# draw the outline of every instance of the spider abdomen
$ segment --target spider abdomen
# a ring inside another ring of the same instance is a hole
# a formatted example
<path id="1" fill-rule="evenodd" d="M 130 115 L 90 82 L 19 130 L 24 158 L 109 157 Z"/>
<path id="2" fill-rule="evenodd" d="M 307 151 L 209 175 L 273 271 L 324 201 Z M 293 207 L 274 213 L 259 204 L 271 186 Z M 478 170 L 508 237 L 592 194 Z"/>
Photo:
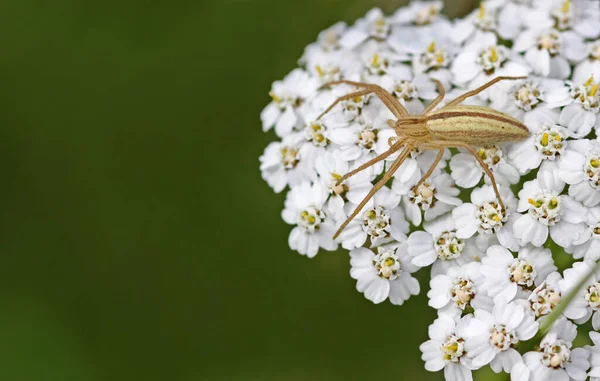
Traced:
<path id="1" fill-rule="evenodd" d="M 434 140 L 450 140 L 457 141 L 478 146 L 485 146 L 493 144 L 503 143 L 522 140 L 529 135 L 529 131 L 523 123 L 516 119 L 510 116 L 490 108 L 481 106 L 453 106 L 440 109 L 432 112 L 427 115 L 427 120 L 426 125 Z"/>

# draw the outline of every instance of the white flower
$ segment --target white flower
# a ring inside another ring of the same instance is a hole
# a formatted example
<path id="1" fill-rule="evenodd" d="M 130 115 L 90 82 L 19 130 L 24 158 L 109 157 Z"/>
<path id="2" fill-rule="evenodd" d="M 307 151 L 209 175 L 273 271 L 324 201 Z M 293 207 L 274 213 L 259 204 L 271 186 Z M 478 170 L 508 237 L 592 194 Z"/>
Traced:
<path id="1" fill-rule="evenodd" d="M 479 40 L 475 40 L 469 47 L 464 49 L 454 60 L 452 64 L 451 71 L 454 77 L 454 81 L 459 84 L 464 85 L 470 89 L 478 87 L 498 76 L 524 76 L 528 74 L 530 70 L 525 64 L 520 63 L 513 59 L 512 54 L 506 47 L 497 44 L 496 35 L 491 35 Z M 494 87 L 494 91 L 506 91 L 512 84 L 500 83 Z M 489 99 L 491 90 L 486 90 L 481 93 L 478 96 L 484 99 Z"/>
<path id="2" fill-rule="evenodd" d="M 568 252 L 572 254 L 575 259 L 583 259 L 589 262 L 596 262 L 600 257 L 600 207 L 589 208 L 587 216 L 586 227 L 583 233 L 579 239 L 573 242 L 573 246 L 564 249 Z"/>
<path id="3" fill-rule="evenodd" d="M 520 179 L 520 175 L 517 169 L 511 164 L 507 162 L 504 151 L 501 147 L 494 145 L 486 147 L 476 148 L 477 153 L 494 175 L 495 180 L 498 184 L 509 185 L 517 183 Z M 454 155 L 450 161 L 451 175 L 458 186 L 465 188 L 471 188 L 477 185 L 483 176 L 488 184 L 490 182 L 489 177 L 486 175 L 484 170 L 471 153 L 460 153 Z"/>
<path id="4" fill-rule="evenodd" d="M 462 266 L 455 266 L 448 269 L 447 274 L 440 274 L 432 278 L 430 284 L 431 290 L 426 294 L 429 298 L 429 305 L 438 310 L 438 315 L 447 314 L 456 318 L 460 317 L 462 313 L 470 308 L 477 310 L 482 309 L 491 311 L 493 306 L 492 300 L 482 289 L 484 278 L 480 271 L 481 263 L 477 262 L 471 262 Z"/>
<path id="5" fill-rule="evenodd" d="M 463 19 L 456 21 L 453 36 L 454 42 L 461 44 L 466 44 L 468 49 L 474 41 L 476 41 L 493 37 L 495 37 L 494 32 L 496 28 L 496 16 L 497 8 L 489 8 L 485 2 L 481 2 L 479 9 L 473 11 Z"/>
<path id="6" fill-rule="evenodd" d="M 472 315 L 464 316 L 457 324 L 453 318 L 445 314 L 441 314 L 429 328 L 429 337 L 431 338 L 420 346 L 422 353 L 422 358 L 425 363 L 425 370 L 432 372 L 436 372 L 444 369 L 444 376 L 447 381 L 472 381 L 471 364 L 470 366 L 465 345 L 465 340 L 469 334 L 470 322 Z"/>
<path id="7" fill-rule="evenodd" d="M 409 78 L 411 75 L 411 69 L 409 66 L 399 62 L 395 54 L 387 50 L 383 50 L 377 46 L 370 46 L 361 53 L 362 70 L 361 68 L 361 77 L 363 82 L 384 85 L 395 78 Z"/>
<path id="8" fill-rule="evenodd" d="M 449 268 L 455 266 L 461 266 L 472 261 L 480 259 L 484 254 L 477 249 L 475 243 L 471 240 L 466 240 L 458 238 L 456 234 L 456 227 L 451 215 L 449 214 L 423 225 L 425 231 L 415 231 L 411 233 L 408 239 L 408 252 L 412 259 L 413 264 L 420 267 L 425 267 L 433 264 L 431 273 L 433 277 L 439 274 L 446 273 Z"/>
<path id="9" fill-rule="evenodd" d="M 572 343 L 575 338 L 577 333 L 575 324 L 563 318 L 557 321 L 551 331 L 544 338 L 541 342 L 539 351 L 526 353 L 523 357 L 524 365 L 516 365 L 511 373 L 511 380 L 548 381 L 565 381 L 569 380 L 582 381 L 586 379 L 586 372 L 589 367 L 588 355 L 585 349 L 581 348 L 572 348 Z"/>
<path id="10" fill-rule="evenodd" d="M 413 1 L 406 7 L 400 8 L 392 17 L 393 23 L 404 24 L 409 24 L 419 26 L 429 25 L 437 22 L 442 17 L 440 13 L 443 7 L 443 1 Z"/>
<path id="11" fill-rule="evenodd" d="M 408 195 L 414 193 L 414 187 L 417 183 L 432 165 L 438 153 L 433 150 L 429 150 L 413 149 L 403 163 L 398 169 L 394 175 L 392 189 L 400 195 Z M 437 177 L 446 166 L 446 159 L 450 158 L 450 152 L 445 150 L 443 158 L 436 167 L 430 178 L 430 180 Z M 392 160 L 398 155 L 392 155 L 390 160 Z M 421 223 L 413 221 L 413 224 L 419 225 Z M 418 214 L 415 218 L 420 218 L 420 210 Z M 458 193 L 459 192 L 451 191 L 450 194 Z M 443 182 L 446 183 L 448 179 L 444 179 Z M 448 183 L 449 186 L 453 186 L 452 183 Z M 412 213 L 412 208 L 410 208 Z"/>
<path id="12" fill-rule="evenodd" d="M 452 75 L 449 69 L 452 60 L 454 56 L 454 46 L 449 42 L 443 44 L 438 38 L 429 43 L 425 48 L 421 48 L 413 54 L 412 63 L 413 69 L 416 74 L 423 74 L 425 73 L 431 77 L 437 79 L 443 84 L 446 89 L 450 88 L 452 80 Z M 406 38 L 406 36 L 401 36 L 401 38 Z"/>
<path id="13" fill-rule="evenodd" d="M 422 221 L 421 212 L 423 209 L 425 221 L 431 221 L 441 215 L 452 210 L 456 206 L 462 204 L 462 201 L 457 197 L 460 192 L 454 185 L 452 178 L 446 172 L 433 177 L 431 177 L 424 182 L 416 189 L 411 185 L 409 192 L 402 197 L 404 208 L 406 212 L 407 218 L 412 224 L 416 226 L 420 225 Z M 400 193 L 404 193 L 398 184 L 394 187 L 395 182 L 392 187 Z M 415 184 L 417 180 L 410 185 Z"/>
<path id="14" fill-rule="evenodd" d="M 310 167 L 314 167 L 315 161 L 318 157 L 322 156 L 327 152 L 333 151 L 336 147 L 330 139 L 330 134 L 331 128 L 321 120 L 317 121 L 311 116 L 304 125 L 304 128 L 300 131 L 299 136 L 304 140 L 299 153 L 301 157 L 306 157 Z"/>
<path id="15" fill-rule="evenodd" d="M 600 308 L 600 273 L 593 270 L 592 266 L 586 262 L 575 262 L 573 267 L 564 271 L 564 279 L 560 282 L 560 286 L 564 291 L 565 295 L 571 293 L 581 281 L 591 274 L 591 276 L 575 297 L 567 307 L 564 313 L 567 317 L 574 320 L 579 324 L 584 323 L 592 316 L 592 324 L 595 330 L 600 330 L 600 313 L 597 312 Z"/>
<path id="16" fill-rule="evenodd" d="M 587 346 L 586 348 L 589 354 L 589 359 L 591 367 L 587 375 L 590 377 L 590 381 L 600 381 L 600 333 L 596 332 L 590 332 L 589 334 L 590 338 L 594 344 L 593 346 Z"/>
<path id="17" fill-rule="evenodd" d="M 522 31 L 523 29 L 532 25 L 538 25 L 538 19 L 543 17 L 539 10 L 540 2 L 547 0 L 517 0 L 507 1 L 501 0 L 502 6 L 499 10 L 497 20 L 497 32 L 503 39 L 512 40 L 518 36 Z"/>
<path id="18" fill-rule="evenodd" d="M 263 154 L 259 159 L 261 164 L 260 167 L 262 177 L 273 189 L 277 193 L 281 192 L 288 184 L 292 187 L 296 186 L 305 181 L 308 181 L 314 178 L 313 170 L 309 167 L 307 158 L 303 158 L 300 154 L 301 142 L 301 138 L 290 136 L 282 142 L 272 142 L 266 148 Z"/>
<path id="19" fill-rule="evenodd" d="M 560 179 L 570 185 L 569 190 L 569 195 L 575 200 L 580 202 L 587 207 L 592 207 L 600 204 L 600 143 L 596 141 L 582 140 L 578 140 L 570 142 L 559 165 L 558 172 Z"/>
<path id="20" fill-rule="evenodd" d="M 289 241 L 290 247 L 298 252 L 311 258 L 315 256 L 320 248 L 331 251 L 337 249 L 337 245 L 332 238 L 335 228 L 333 222 L 324 209 L 323 205 L 326 199 L 326 193 L 318 182 L 311 186 L 307 181 L 298 186 L 291 189 L 287 196 L 285 204 L 285 208 L 282 213 L 282 217 L 287 224 L 296 225 L 290 234 Z"/>
<path id="21" fill-rule="evenodd" d="M 586 218 L 587 211 L 580 203 L 574 200 L 570 196 L 560 194 L 562 186 L 553 189 L 544 188 L 538 179 L 525 183 L 519 194 L 518 212 L 528 212 L 520 216 L 514 224 L 513 229 L 516 238 L 520 240 L 522 244 L 531 243 L 535 246 L 542 246 L 548 237 L 548 230 L 553 241 L 563 247 L 568 247 L 582 235 L 585 228 L 583 222 Z"/>
<path id="22" fill-rule="evenodd" d="M 590 76 L 590 75 L 597 79 L 600 79 L 600 40 L 598 40 L 587 43 L 586 48 L 587 46 L 588 58 L 576 65 L 573 74 L 573 82 L 578 83 L 582 83 L 586 81 Z"/>
<path id="23" fill-rule="evenodd" d="M 357 291 L 364 293 L 365 297 L 375 303 L 380 303 L 388 298 L 392 304 L 401 305 L 412 295 L 416 295 L 420 292 L 419 282 L 410 274 L 418 270 L 417 266 L 412 265 L 406 252 L 406 243 L 395 249 L 391 247 L 377 247 L 377 253 L 362 247 L 353 249 L 350 253 L 351 261 L 351 277 L 357 280 Z"/>
<path id="24" fill-rule="evenodd" d="M 599 85 L 591 75 L 586 81 L 580 83 L 566 82 L 566 86 L 558 87 L 552 90 L 548 95 L 550 107 L 567 106 L 562 109 L 559 120 L 559 124 L 567 126 L 573 132 L 576 137 L 584 137 L 591 131 L 592 127 L 600 128 L 600 91 L 598 91 Z"/>
<path id="25" fill-rule="evenodd" d="M 301 59 L 299 60 L 301 64 L 305 64 L 308 61 L 306 57 L 310 55 L 315 51 L 319 51 L 324 53 L 337 51 L 341 49 L 341 46 L 339 40 L 347 28 L 347 25 L 343 22 L 339 22 L 335 24 L 319 33 L 318 37 L 316 42 L 311 44 L 306 47 L 305 52 Z"/>
<path id="26" fill-rule="evenodd" d="M 301 69 L 295 69 L 286 76 L 283 81 L 274 81 L 270 94 L 273 100 L 261 113 L 261 119 L 263 126 L 263 131 L 267 131 L 275 125 L 275 132 L 280 137 L 284 137 L 290 134 L 298 122 L 299 117 L 298 113 L 316 93 L 319 84 L 317 80 Z"/>
<path id="27" fill-rule="evenodd" d="M 552 312 L 561 299 L 562 293 L 559 283 L 562 279 L 561 275 L 557 272 L 550 273 L 544 282 L 535 288 L 527 300 L 528 311 L 530 311 L 535 317 L 537 319 L 543 318 Z"/>
<path id="28" fill-rule="evenodd" d="M 518 214 L 515 214 L 516 210 L 516 199 L 508 187 L 500 187 L 500 192 L 506 209 L 502 211 L 492 186 L 487 185 L 480 188 L 474 189 L 471 194 L 471 199 L 472 203 L 464 204 L 457 207 L 452 211 L 452 215 L 458 228 L 456 233 L 459 238 L 467 239 L 478 233 L 476 240 L 477 245 L 480 250 L 485 250 L 492 245 L 498 243 L 507 248 L 513 251 L 518 251 L 520 246 L 518 241 L 513 234 L 513 225 Z"/>
<path id="29" fill-rule="evenodd" d="M 328 152 L 316 159 L 315 166 L 316 170 L 319 175 L 322 186 L 327 189 L 330 195 L 328 203 L 328 208 L 336 221 L 338 221 L 346 218 L 344 207 L 346 201 L 356 204 L 360 203 L 363 199 L 373 187 L 372 183 L 373 177 L 369 175 L 369 171 L 362 171 L 338 184 L 343 175 L 347 173 L 349 167 L 347 162 L 343 160 L 338 156 Z"/>
<path id="30" fill-rule="evenodd" d="M 475 310 L 475 317 L 471 321 L 469 335 L 466 344 L 468 355 L 472 360 L 473 367 L 481 367 L 489 363 L 493 371 L 497 373 L 501 371 L 509 373 L 515 364 L 522 363 L 521 355 L 514 347 L 521 341 L 530 339 L 538 332 L 538 325 L 533 316 L 526 314 L 524 308 L 515 302 L 506 303 L 500 302 L 494 305 L 492 312 L 481 310 Z"/>
<path id="31" fill-rule="evenodd" d="M 339 146 L 339 155 L 343 160 L 355 162 L 350 168 L 352 169 L 385 152 L 389 149 L 389 138 L 396 136 L 394 130 L 387 125 L 388 118 L 385 113 L 381 113 L 377 114 L 377 110 L 374 110 L 375 115 L 365 112 L 353 123 L 349 126 L 344 128 L 335 128 L 331 130 L 329 135 L 331 140 Z M 384 162 L 382 161 L 365 170 L 377 175 L 383 171 Z"/>
<path id="32" fill-rule="evenodd" d="M 357 72 L 361 62 L 352 53 L 345 51 L 339 51 L 325 52 L 319 49 L 305 52 L 305 57 L 304 57 L 306 69 L 312 76 L 318 79 L 320 85 L 324 85 L 334 81 L 351 78 Z"/>
<path id="33" fill-rule="evenodd" d="M 359 96 L 340 102 L 337 106 L 328 112 L 321 120 L 325 123 L 333 128 L 348 127 L 353 121 L 358 120 L 360 116 L 371 118 L 383 111 L 383 104 L 373 100 L 377 99 L 371 94 Z M 322 88 L 316 97 L 312 100 L 309 115 L 311 116 L 315 113 L 322 113 L 335 101 L 340 97 L 355 92 L 360 91 L 360 89 L 347 85 L 337 85 L 339 86 L 326 87 Z M 354 80 L 359 80 L 358 72 L 356 75 L 352 75 L 349 79 Z"/>
<path id="34" fill-rule="evenodd" d="M 600 9 L 596 8 L 584 8 L 578 6 L 586 3 L 581 1 L 563 0 L 553 0 L 554 5 L 549 8 L 549 19 L 545 25 L 553 24 L 557 30 L 563 31 L 572 30 L 583 38 L 597 38 L 600 34 L 600 30 L 598 27 L 598 21 L 600 18 Z M 539 22 L 545 22 L 541 20 Z"/>
<path id="35" fill-rule="evenodd" d="M 551 187 L 559 187 L 565 185 L 559 178 L 557 168 L 568 144 L 567 140 L 571 135 L 571 131 L 555 123 L 558 115 L 551 109 L 547 113 L 531 115 L 527 123 L 530 133 L 529 137 L 513 144 L 508 154 L 510 161 L 522 174 L 527 173 L 532 169 L 540 168 L 540 176 L 544 181 L 546 186 Z"/>
<path id="36" fill-rule="evenodd" d="M 420 114 L 424 111 L 425 107 L 424 101 L 433 100 L 438 96 L 436 86 L 426 75 L 417 75 L 413 77 L 409 70 L 407 75 L 400 76 L 396 74 L 387 77 L 383 79 L 381 85 L 397 98 L 396 99 L 405 107 L 410 114 Z"/>
<path id="37" fill-rule="evenodd" d="M 408 233 L 409 226 L 404 217 L 404 213 L 399 206 L 400 197 L 388 188 L 384 186 L 377 192 L 373 198 L 373 203 L 365 206 L 340 234 L 338 238 L 342 245 L 346 249 L 352 249 L 363 245 L 369 236 L 373 247 L 394 240 L 401 242 L 406 240 L 406 233 Z M 347 210 L 350 212 L 354 210 L 355 206 L 349 203 Z M 340 226 L 344 219 L 339 221 Z"/>
<path id="38" fill-rule="evenodd" d="M 554 29 L 530 29 L 522 33 L 514 42 L 513 50 L 517 52 L 525 52 L 525 59 L 533 69 L 533 73 L 552 78 L 566 79 L 571 73 L 571 69 L 569 64 L 569 60 L 578 61 L 584 58 L 585 54 L 585 46 L 582 38 L 573 32 L 561 32 Z"/>
<path id="39" fill-rule="evenodd" d="M 380 9 L 374 8 L 367 13 L 364 18 L 357 20 L 353 26 L 347 29 L 345 33 L 340 40 L 340 44 L 346 49 L 354 49 L 371 38 L 377 41 L 382 41 L 386 40 L 391 32 L 391 25 L 387 17 L 385 17 Z"/>
<path id="40" fill-rule="evenodd" d="M 514 81 L 514 84 L 509 91 L 496 91 L 491 93 L 490 96 L 492 102 L 491 107 L 508 114 L 522 121 L 538 120 L 544 117 L 535 114 L 540 114 L 557 113 L 554 111 L 549 111 L 547 101 L 547 93 L 556 88 L 564 88 L 564 81 L 531 76 L 526 80 Z"/>
<path id="41" fill-rule="evenodd" d="M 487 251 L 486 255 L 482 260 L 482 273 L 485 277 L 484 287 L 490 296 L 494 298 L 495 303 L 509 302 L 516 297 L 528 296 L 531 290 L 540 285 L 551 272 L 556 271 L 550 250 L 541 248 L 525 247 L 520 250 L 517 258 L 514 258 L 511 252 L 500 246 L 492 246 Z"/>

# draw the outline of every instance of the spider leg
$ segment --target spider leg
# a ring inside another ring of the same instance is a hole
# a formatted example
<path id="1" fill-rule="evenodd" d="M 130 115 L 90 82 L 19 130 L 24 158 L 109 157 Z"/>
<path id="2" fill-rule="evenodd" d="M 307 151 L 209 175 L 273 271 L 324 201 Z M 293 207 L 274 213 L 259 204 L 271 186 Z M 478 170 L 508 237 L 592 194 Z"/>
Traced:
<path id="1" fill-rule="evenodd" d="M 345 80 L 341 80 L 328 83 L 326 86 L 330 86 L 340 84 L 346 84 L 351 85 L 357 87 L 365 88 L 369 89 L 379 97 L 393 114 L 398 118 L 404 116 L 409 115 L 408 112 L 400 102 L 391 94 L 387 91 L 381 87 L 377 85 L 364 83 Z"/>
<path id="2" fill-rule="evenodd" d="M 435 82 L 437 86 L 439 94 L 437 98 L 424 110 L 422 114 L 424 115 L 428 113 L 436 107 L 443 99 L 445 95 L 445 90 L 442 84 L 439 80 L 432 78 L 430 79 Z"/>
<path id="3" fill-rule="evenodd" d="M 334 235 L 332 239 L 336 239 L 339 235 L 347 226 L 362 209 L 367 203 L 375 194 L 380 189 L 385 185 L 408 156 L 413 147 L 414 143 L 409 142 L 405 147 L 399 156 L 394 162 L 389 169 L 385 174 L 382 179 L 378 182 L 361 202 L 355 209 L 345 222 L 341 225 Z"/>
<path id="4" fill-rule="evenodd" d="M 373 92 L 372 90 L 362 90 L 360 91 L 355 92 L 342 96 L 337 99 L 322 113 L 317 117 L 317 120 L 319 120 L 339 103 L 342 101 L 347 100 L 354 99 L 352 98 L 358 97 L 369 94 Z"/>
<path id="5" fill-rule="evenodd" d="M 498 187 L 494 176 L 492 172 L 488 166 L 481 158 L 477 153 L 474 148 L 467 144 L 459 141 L 433 141 L 422 145 L 425 148 L 429 149 L 433 149 L 437 148 L 440 149 L 454 147 L 461 147 L 466 149 L 470 152 L 480 165 L 484 171 L 488 176 L 492 184 L 494 191 L 502 210 L 506 210 L 498 189 Z"/>
<path id="6" fill-rule="evenodd" d="M 488 166 L 471 146 L 464 144 L 463 143 L 463 147 L 467 149 L 475 158 L 489 177 L 491 181 L 494 191 L 499 202 L 500 206 L 503 211 L 506 210 L 498 189 L 496 181 L 494 176 L 492 172 Z"/>
<path id="7" fill-rule="evenodd" d="M 413 188 L 416 191 L 419 187 L 421 185 L 425 182 L 427 178 L 429 178 L 442 158 L 444 153 L 444 148 L 440 148 L 438 154 L 436 158 L 430 167 L 427 172 L 419 181 Z"/>
<path id="8" fill-rule="evenodd" d="M 498 82 L 504 80 L 513 80 L 526 79 L 526 76 L 515 77 L 505 76 L 499 76 L 485 84 L 476 89 L 467 92 L 446 104 L 443 108 L 452 106 L 456 106 L 465 100 L 470 97 L 478 94 Z"/>
<path id="9" fill-rule="evenodd" d="M 392 145 L 387 151 L 380 155 L 372 159 L 355 169 L 347 173 L 341 178 L 338 180 L 337 184 L 339 184 L 350 177 L 367 168 L 383 160 L 399 150 L 405 142 L 406 138 L 402 138 Z"/>

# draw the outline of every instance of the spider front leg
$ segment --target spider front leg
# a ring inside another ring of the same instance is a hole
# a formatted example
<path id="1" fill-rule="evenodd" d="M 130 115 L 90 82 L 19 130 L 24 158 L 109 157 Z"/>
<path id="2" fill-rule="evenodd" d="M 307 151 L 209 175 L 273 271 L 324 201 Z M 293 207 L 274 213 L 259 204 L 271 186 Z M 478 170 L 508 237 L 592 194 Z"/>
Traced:
<path id="1" fill-rule="evenodd" d="M 336 105 L 343 100 L 351 99 L 359 94 L 360 96 L 369 94 L 370 93 L 375 93 L 379 98 L 396 117 L 399 118 L 408 114 L 407 110 L 403 107 L 395 97 L 380 86 L 371 84 L 343 80 L 331 82 L 324 86 L 331 86 L 339 84 L 347 84 L 352 86 L 366 88 L 364 90 L 347 95 L 339 98 L 324 112 L 316 119 L 319 119 L 329 111 Z M 348 96 L 353 95 L 352 98 Z"/>
<path id="2" fill-rule="evenodd" d="M 424 110 L 422 114 L 424 115 L 428 113 L 436 107 L 443 99 L 445 95 L 445 89 L 443 85 L 439 80 L 433 78 L 429 78 L 436 83 L 438 90 L 439 94 L 437 98 Z"/>
<path id="3" fill-rule="evenodd" d="M 437 165 L 437 163 L 443 154 L 443 149 L 448 148 L 456 147 L 457 148 L 464 148 L 471 153 L 487 175 L 489 177 L 497 199 L 498 199 L 499 204 L 503 211 L 506 210 L 505 206 L 500 195 L 498 187 L 493 173 L 488 166 L 477 153 L 474 148 L 469 145 L 459 141 L 433 141 L 421 145 L 422 148 L 429 149 L 440 149 L 440 153 L 439 153 L 435 163 L 433 163 Z M 432 167 L 428 172 L 432 172 L 434 167 Z"/>
<path id="4" fill-rule="evenodd" d="M 344 175 L 337 181 L 337 185 L 341 184 L 345 180 L 352 176 L 369 167 L 387 158 L 400 149 L 407 139 L 403 138 L 395 137 L 397 138 L 393 144 L 390 144 L 390 148 L 385 152 L 378 156 L 368 161 L 357 168 L 349 172 Z M 389 143 L 391 139 L 394 139 L 394 136 L 388 140 Z"/>
<path id="5" fill-rule="evenodd" d="M 428 170 L 425 174 L 413 188 L 414 191 L 416 192 L 421 185 L 429 178 L 437 166 L 440 161 L 442 160 L 444 152 L 444 148 L 440 148 L 438 154 L 436 158 Z"/>
<path id="6" fill-rule="evenodd" d="M 507 76 L 499 76 L 485 84 L 476 89 L 467 92 L 446 104 L 443 108 L 448 107 L 455 106 L 461 103 L 468 98 L 472 96 L 476 95 L 480 93 L 494 84 L 503 80 L 513 80 L 526 79 L 526 76 L 513 77 Z"/>
<path id="7" fill-rule="evenodd" d="M 348 100 L 370 94 L 373 91 L 367 90 L 363 90 L 355 92 L 343 96 L 338 98 L 323 112 L 317 117 L 317 120 L 319 120 L 339 103 L 343 101 Z"/>
<path id="8" fill-rule="evenodd" d="M 490 179 L 492 185 L 500 206 L 503 211 L 507 210 L 506 209 L 503 202 L 499 192 L 495 178 L 492 172 L 488 166 L 477 153 L 474 148 L 465 144 L 461 145 L 470 152 L 481 166 Z"/>
<path id="9" fill-rule="evenodd" d="M 404 161 L 410 153 L 413 147 L 414 143 L 408 142 L 404 148 L 401 153 L 378 183 L 375 185 L 367 195 L 355 209 L 352 213 L 347 219 L 339 228 L 334 235 L 332 239 L 336 239 L 339 235 L 347 226 L 362 209 L 367 203 L 375 194 L 378 191 L 388 182 L 396 171 Z"/>

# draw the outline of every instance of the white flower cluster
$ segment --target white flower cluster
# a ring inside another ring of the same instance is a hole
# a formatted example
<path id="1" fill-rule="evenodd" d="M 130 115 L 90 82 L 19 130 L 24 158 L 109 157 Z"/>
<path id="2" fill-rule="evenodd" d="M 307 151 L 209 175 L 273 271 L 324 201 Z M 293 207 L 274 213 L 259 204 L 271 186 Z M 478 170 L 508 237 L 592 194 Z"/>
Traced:
<path id="1" fill-rule="evenodd" d="M 508 372 L 515 381 L 600 380 L 600 334 L 591 332 L 594 347 L 572 348 L 578 325 L 591 319 L 595 330 L 600 330 L 600 271 L 581 288 L 577 286 L 600 258 L 600 142 L 595 138 L 600 135 L 600 2 L 533 0 L 489 0 L 463 19 L 452 21 L 441 14 L 443 1 L 417 1 L 389 16 L 374 8 L 352 26 L 339 23 L 322 32 L 306 49 L 297 68 L 271 88 L 272 101 L 260 114 L 264 131 L 274 130 L 278 139 L 268 145 L 259 161 L 263 179 L 277 192 L 288 191 L 282 218 L 293 227 L 288 241 L 291 248 L 311 258 L 321 249 L 336 250 L 340 245 L 350 252 L 351 276 L 357 281 L 357 289 L 376 304 L 387 300 L 399 306 L 421 290 L 412 273 L 431 265 L 429 305 L 438 310 L 438 319 L 429 327 L 430 340 L 421 346 L 427 371 L 443 370 L 447 381 L 472 380 L 472 371 L 489 364 L 494 372 Z M 489 107 L 522 121 L 530 131 L 529 137 L 515 143 L 476 147 L 476 153 L 494 174 L 505 208 L 500 205 L 489 178 L 477 160 L 467 151 L 446 148 L 442 161 L 426 181 L 414 188 L 436 159 L 437 151 L 414 148 L 389 183 L 385 184 L 334 241 L 334 234 L 399 155 L 394 155 L 340 182 L 343 175 L 389 150 L 398 138 L 387 120 L 397 120 L 381 99 L 364 89 L 346 85 L 328 86 L 331 81 L 347 80 L 379 85 L 395 97 L 411 114 L 420 114 L 439 94 L 434 78 L 444 86 L 450 100 L 499 76 L 527 76 L 526 80 L 504 81 L 467 100 L 464 104 Z M 540 324 L 562 299 L 571 292 L 577 294 L 533 352 L 519 353 L 519 343 L 537 337 Z M 558 245 L 578 261 L 560 275 L 548 245 Z M 350 93 L 355 94 L 342 100 L 321 118 L 317 118 L 335 101 Z"/>

